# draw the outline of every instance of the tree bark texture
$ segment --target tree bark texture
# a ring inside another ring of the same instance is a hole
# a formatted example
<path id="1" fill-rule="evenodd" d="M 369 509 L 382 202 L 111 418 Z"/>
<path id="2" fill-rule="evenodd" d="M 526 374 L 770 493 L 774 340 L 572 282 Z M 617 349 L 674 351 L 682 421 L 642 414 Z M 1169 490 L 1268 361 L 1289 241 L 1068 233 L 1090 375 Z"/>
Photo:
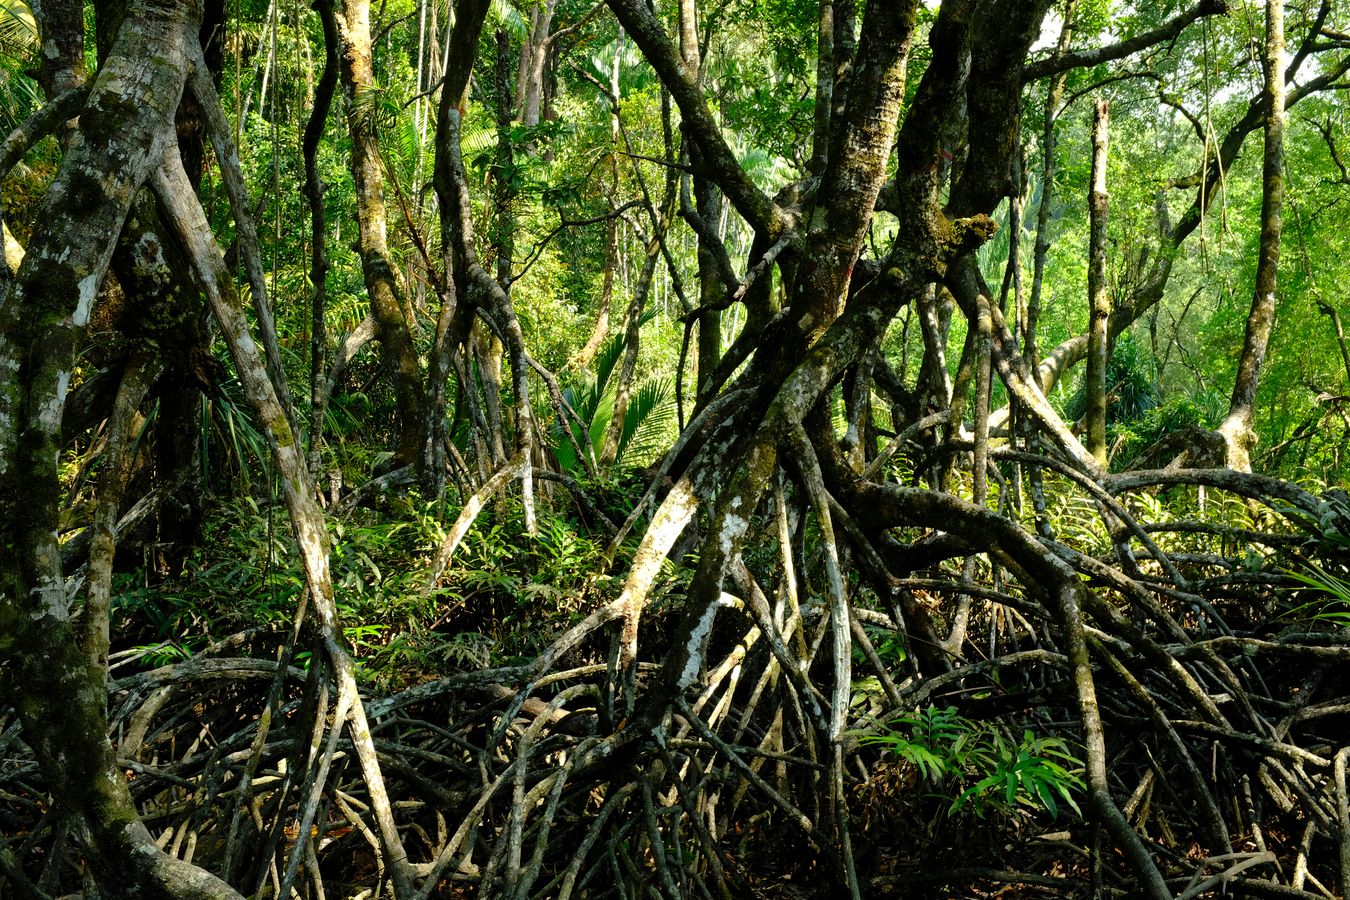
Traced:
<path id="1" fill-rule="evenodd" d="M 361 261 L 372 314 L 393 386 L 398 410 L 399 432 L 396 460 L 403 465 L 417 463 L 425 436 L 423 376 L 407 318 L 404 311 L 398 270 L 388 247 L 383 168 L 375 125 L 377 100 L 373 74 L 369 0 L 345 0 L 335 18 L 340 45 L 340 69 L 352 146 L 350 164 L 355 187 Z"/>
<path id="2" fill-rule="evenodd" d="M 318 171 L 317 154 L 338 80 L 338 38 L 333 0 L 320 0 L 314 4 L 323 29 L 325 53 L 323 69 L 314 97 L 313 105 L 302 134 L 302 153 L 305 171 L 304 192 L 310 208 L 311 259 L 310 272 L 311 289 L 310 342 L 310 470 L 317 477 L 326 403 L 324 393 L 326 354 L 326 281 L 330 264 L 326 249 L 327 225 L 323 201 L 325 188 Z"/>
<path id="3" fill-rule="evenodd" d="M 90 834 L 84 846 L 97 880 L 111 893 L 156 898 L 235 898 L 240 896 L 218 879 L 159 850 L 140 821 L 107 737 L 102 669 L 80 646 L 57 545 L 60 427 L 75 349 L 135 194 L 175 141 L 174 120 L 202 13 L 200 3 L 132 2 L 80 115 L 80 140 L 72 143 L 37 218 L 39 223 L 16 278 L 0 299 L 0 681 L 18 709 L 26 736 L 63 811 L 81 817 Z M 101 657 L 97 638 L 90 649 Z"/>
<path id="4" fill-rule="evenodd" d="M 1110 294 L 1106 279 L 1106 232 L 1108 209 L 1107 176 L 1109 117 L 1109 104 L 1100 98 L 1095 105 L 1092 130 L 1092 156 L 1089 204 L 1088 292 L 1089 296 L 1089 345 L 1085 383 L 1087 448 L 1102 468 L 1107 466 L 1106 426 L 1107 412 L 1107 371 L 1109 356 L 1108 322 L 1110 313 Z"/>
<path id="5" fill-rule="evenodd" d="M 1275 322 L 1277 307 L 1277 284 L 1282 226 L 1282 208 L 1284 184 L 1284 159 L 1283 136 L 1285 102 L 1283 0 L 1269 0 L 1266 4 L 1266 37 L 1263 64 L 1265 74 L 1264 97 L 1265 115 L 1260 244 L 1254 295 L 1247 322 L 1227 417 L 1217 430 L 1224 437 L 1226 462 L 1229 467 L 1242 472 L 1251 472 L 1251 452 L 1256 442 L 1253 419 L 1262 368 Z"/>

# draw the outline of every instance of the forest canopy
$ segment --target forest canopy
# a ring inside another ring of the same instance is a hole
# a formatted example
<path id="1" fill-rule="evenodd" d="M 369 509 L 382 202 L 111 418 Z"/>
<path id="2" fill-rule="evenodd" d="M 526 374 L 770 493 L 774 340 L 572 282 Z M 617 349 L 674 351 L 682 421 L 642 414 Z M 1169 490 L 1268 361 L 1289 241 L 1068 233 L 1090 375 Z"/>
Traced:
<path id="1" fill-rule="evenodd" d="M 1350 6 L 1343 0 L 687 0 L 0 0 L 0 897 L 687 897 L 1044 896 L 1061 897 L 1344 896 L 1350 883 L 1350 350 L 1345 333 L 1350 262 Z"/>

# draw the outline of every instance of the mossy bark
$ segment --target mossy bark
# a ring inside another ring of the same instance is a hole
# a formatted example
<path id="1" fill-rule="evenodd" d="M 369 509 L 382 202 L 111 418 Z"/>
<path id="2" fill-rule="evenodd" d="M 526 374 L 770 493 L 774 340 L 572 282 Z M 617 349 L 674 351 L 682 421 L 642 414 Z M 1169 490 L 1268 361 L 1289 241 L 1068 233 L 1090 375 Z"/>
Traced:
<path id="1" fill-rule="evenodd" d="M 1227 466 L 1238 471 L 1251 472 L 1250 454 L 1256 442 L 1253 418 L 1261 371 L 1275 322 L 1277 305 L 1277 284 L 1282 226 L 1281 214 L 1284 184 L 1283 122 L 1285 113 L 1283 4 L 1278 0 L 1268 0 L 1266 22 L 1264 106 L 1266 111 L 1265 120 L 1260 244 L 1254 291 L 1227 417 L 1218 430 L 1225 440 Z"/>
<path id="2" fill-rule="evenodd" d="M 336 14 L 341 78 L 352 145 L 350 167 L 355 187 L 359 235 L 358 248 L 377 334 L 393 384 L 399 419 L 399 434 L 395 456 L 400 464 L 416 464 L 423 444 L 425 391 L 420 364 L 402 302 L 398 271 L 388 246 L 383 167 L 375 126 L 377 103 L 373 71 L 369 0 L 346 0 Z"/>
<path id="3" fill-rule="evenodd" d="M 1108 206 L 1107 181 L 1107 157 L 1109 114 L 1107 102 L 1099 99 L 1095 105 L 1092 135 L 1092 171 L 1089 201 L 1089 222 L 1088 287 L 1090 315 L 1088 332 L 1089 346 L 1085 387 L 1087 444 L 1088 450 L 1103 469 L 1107 464 L 1106 429 L 1107 407 L 1107 390 L 1106 375 L 1109 355 L 1108 326 L 1110 311 L 1110 299 L 1106 276 L 1106 230 Z"/>
<path id="4" fill-rule="evenodd" d="M 174 138 L 174 117 L 188 68 L 188 42 L 197 40 L 201 4 L 142 0 L 131 5 L 79 118 L 80 140 L 73 142 L 35 220 L 40 223 L 16 277 L 0 300 L 0 689 L 15 702 L 29 743 L 62 810 L 81 817 L 89 830 L 85 850 L 95 876 L 110 894 L 158 898 L 235 898 L 239 895 L 218 879 L 157 849 L 140 820 L 107 738 L 102 665 L 83 652 L 72 616 L 71 599 L 61 568 L 57 534 L 60 486 L 58 469 L 62 412 L 78 342 L 133 198 Z"/>

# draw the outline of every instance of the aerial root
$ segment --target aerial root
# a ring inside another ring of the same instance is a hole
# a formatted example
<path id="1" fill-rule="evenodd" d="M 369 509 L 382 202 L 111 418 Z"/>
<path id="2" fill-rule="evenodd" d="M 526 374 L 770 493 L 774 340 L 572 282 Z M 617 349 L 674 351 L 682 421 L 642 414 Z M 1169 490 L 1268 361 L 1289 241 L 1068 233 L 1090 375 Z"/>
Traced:
<path id="1" fill-rule="evenodd" d="M 1298 528 L 1148 520 L 1128 496 L 1151 483 L 1138 476 L 1104 483 L 1117 502 L 1084 508 L 1129 516 L 1161 546 L 1128 565 L 1117 557 L 1076 554 L 997 515 L 920 489 L 888 489 L 911 529 L 937 516 L 966 539 L 963 555 L 983 553 L 971 584 L 956 569 L 890 570 L 889 546 L 875 538 L 876 509 L 862 510 L 822 472 L 817 485 L 809 458 L 794 471 L 777 470 L 762 502 L 765 553 L 733 552 L 689 688 L 671 692 L 660 658 L 668 621 L 650 622 L 634 648 L 635 715 L 604 708 L 613 660 L 563 665 L 608 643 L 633 597 L 603 605 L 567 632 L 532 664 L 452 675 L 365 703 L 369 745 L 383 769 L 412 897 L 438 896 L 452 883 L 475 884 L 481 897 L 746 896 L 774 871 L 812 872 L 863 895 L 920 883 L 1015 884 L 1077 892 L 1098 865 L 1105 890 L 1129 892 L 1155 875 L 1168 895 L 1195 896 L 1219 886 L 1261 896 L 1312 896 L 1350 874 L 1349 749 L 1335 736 L 1350 699 L 1341 671 L 1350 650 L 1335 632 L 1289 619 L 1289 571 L 1343 571 L 1346 551 L 1307 527 L 1320 499 L 1224 475 L 1160 473 L 1159 480 L 1258 494 Z M 382 833 L 350 727 L 337 728 L 354 704 L 326 678 L 294 667 L 265 631 L 225 639 L 194 658 L 110 680 L 110 725 L 144 821 L 168 852 L 222 872 L 248 890 L 374 884 L 399 865 Z M 1017 867 L 931 871 L 923 856 L 950 852 L 958 830 L 939 825 L 962 781 L 924 783 L 922 771 L 868 743 L 868 736 L 911 735 L 893 719 L 932 705 L 998 724 L 1006 736 L 1061 734 L 1089 756 L 1085 813 L 1105 830 L 1100 851 L 1088 826 L 1043 820 L 1062 837 L 1029 850 Z M 22 837 L 0 845 L 0 873 L 23 896 L 45 896 L 75 848 L 44 807 L 37 770 L 8 712 L 0 713 L 0 784 Z M 914 667 L 916 633 L 895 600 L 903 591 L 920 599 L 939 625 L 960 593 L 973 598 L 971 635 L 940 671 Z M 1202 561 L 1233 556 L 1258 538 L 1274 557 L 1253 581 L 1245 568 Z M 657 572 L 687 511 L 678 499 L 661 513 L 673 523 L 642 564 Z M 840 687 L 840 640 L 862 667 Z M 1223 586 L 1203 608 L 1189 599 L 1199 580 Z M 865 581 L 845 579 L 830 554 L 861 567 Z M 1180 835 L 1194 835 L 1202 856 L 1181 852 Z M 918 849 L 896 857 L 900 832 Z M 783 846 L 805 849 L 780 859 Z"/>

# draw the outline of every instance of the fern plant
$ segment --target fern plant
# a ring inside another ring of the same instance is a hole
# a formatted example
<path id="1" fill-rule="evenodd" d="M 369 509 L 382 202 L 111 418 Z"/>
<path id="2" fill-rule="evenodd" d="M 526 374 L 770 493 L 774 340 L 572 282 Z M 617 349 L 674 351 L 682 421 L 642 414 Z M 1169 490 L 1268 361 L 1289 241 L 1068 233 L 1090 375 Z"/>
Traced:
<path id="1" fill-rule="evenodd" d="M 1051 736 L 1037 737 L 1028 729 L 1016 741 L 993 724 L 974 721 L 960 715 L 955 707 L 929 708 L 894 718 L 878 733 L 859 735 L 859 744 L 881 747 L 914 768 L 919 778 L 936 788 L 938 795 L 949 801 L 947 815 L 954 815 L 967 806 L 982 818 L 991 810 L 1012 816 L 1044 810 L 1057 818 L 1063 806 L 1082 816 L 1075 795 L 1084 792 L 1083 765 L 1063 739 Z"/>

